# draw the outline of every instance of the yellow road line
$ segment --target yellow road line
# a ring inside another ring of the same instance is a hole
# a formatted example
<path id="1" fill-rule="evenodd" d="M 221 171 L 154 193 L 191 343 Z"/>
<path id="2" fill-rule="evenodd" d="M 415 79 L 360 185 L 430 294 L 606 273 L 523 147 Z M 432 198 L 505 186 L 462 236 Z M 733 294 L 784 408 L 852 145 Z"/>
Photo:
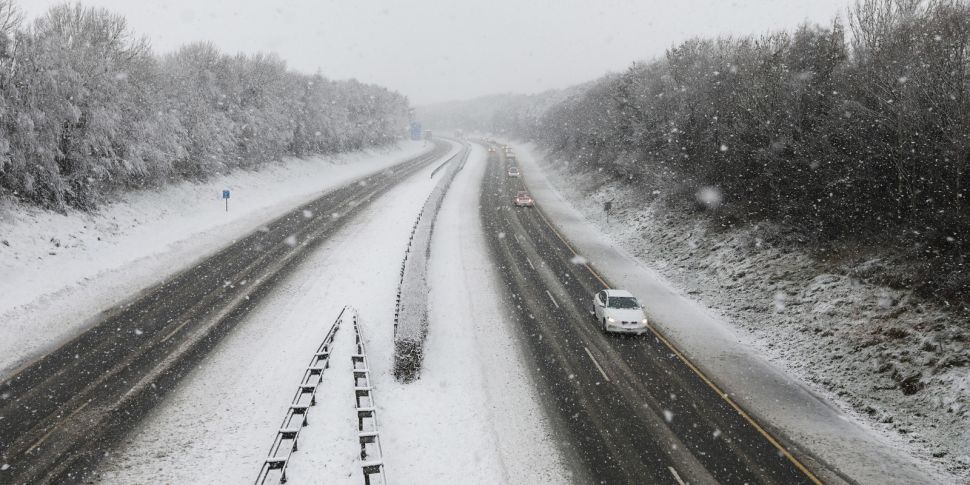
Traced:
<path id="1" fill-rule="evenodd" d="M 760 425 L 696 366 L 688 360 L 686 356 L 656 329 L 654 325 L 648 327 L 653 334 L 662 342 L 685 364 L 740 415 L 747 422 L 752 426 L 771 444 L 777 449 L 799 470 L 816 485 L 822 485 L 823 482 L 766 430 Z M 535 208 L 545 223 L 568 249 L 576 256 L 580 256 L 552 224 L 539 208 L 538 203 Z M 599 281 L 606 288 L 612 288 L 587 262 L 583 264 L 593 277 Z M 526 185 L 523 177 L 522 184 Z"/>

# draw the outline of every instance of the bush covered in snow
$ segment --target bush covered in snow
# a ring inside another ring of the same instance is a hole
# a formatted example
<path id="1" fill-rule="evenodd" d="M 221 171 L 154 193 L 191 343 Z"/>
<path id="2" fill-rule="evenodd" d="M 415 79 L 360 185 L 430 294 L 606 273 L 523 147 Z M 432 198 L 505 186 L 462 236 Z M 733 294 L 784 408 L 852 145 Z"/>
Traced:
<path id="1" fill-rule="evenodd" d="M 387 143 L 406 122 L 407 100 L 400 94 L 354 81 L 330 81 L 319 74 L 309 75 L 287 70 L 284 62 L 274 55 L 225 55 L 206 43 L 192 44 L 164 56 L 154 56 L 147 43 L 130 32 L 124 18 L 101 9 L 65 4 L 51 8 L 46 15 L 26 25 L 11 0 L 0 0 L 0 196 L 13 196 L 22 201 L 57 208 L 68 206 L 91 209 L 109 191 L 158 185 L 170 180 L 197 178 L 238 168 L 250 168 L 285 155 L 327 153 Z"/>

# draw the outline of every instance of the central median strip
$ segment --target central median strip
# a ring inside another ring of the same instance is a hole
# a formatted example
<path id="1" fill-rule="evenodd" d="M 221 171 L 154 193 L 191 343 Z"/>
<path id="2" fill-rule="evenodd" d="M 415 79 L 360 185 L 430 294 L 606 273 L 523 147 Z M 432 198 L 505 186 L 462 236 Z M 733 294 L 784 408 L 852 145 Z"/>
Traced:
<path id="1" fill-rule="evenodd" d="M 411 382 L 419 377 L 423 359 L 423 349 L 428 329 L 427 307 L 429 290 L 427 280 L 428 261 L 431 250 L 431 240 L 435 220 L 446 193 L 456 175 L 464 166 L 470 153 L 470 145 L 463 143 L 463 149 L 447 161 L 442 167 L 456 159 L 458 164 L 450 164 L 446 175 L 439 180 L 422 208 L 414 225 L 401 270 L 401 278 L 398 290 L 394 329 L 394 376 L 402 382 Z"/>

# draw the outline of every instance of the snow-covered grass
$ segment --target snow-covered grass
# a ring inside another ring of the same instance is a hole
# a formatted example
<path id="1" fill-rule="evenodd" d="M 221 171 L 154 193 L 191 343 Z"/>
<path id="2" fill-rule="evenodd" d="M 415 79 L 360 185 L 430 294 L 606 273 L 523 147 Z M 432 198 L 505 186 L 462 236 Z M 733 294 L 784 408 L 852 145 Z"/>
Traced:
<path id="1" fill-rule="evenodd" d="M 702 219 L 642 202 L 645 198 L 635 188 L 609 182 L 602 175 L 565 170 L 561 162 L 541 164 L 550 181 L 591 226 L 605 234 L 620 249 L 631 254 L 670 284 L 677 292 L 701 303 L 720 321 L 738 334 L 742 347 L 769 360 L 831 402 L 836 403 L 848 418 L 880 433 L 872 439 L 922 461 L 926 468 L 945 466 L 952 475 L 941 480 L 961 481 L 970 478 L 970 344 L 970 328 L 966 320 L 936 305 L 915 298 L 908 292 L 865 282 L 878 260 L 854 267 L 819 261 L 810 255 L 778 244 L 777 228 L 765 226 L 726 230 Z M 613 200 L 613 210 L 607 223 L 603 210 L 603 202 Z M 527 159 L 544 158 L 539 151 L 526 145 Z M 824 449 L 826 441 L 822 438 L 813 448 Z"/>
<path id="2" fill-rule="evenodd" d="M 78 333 L 94 315 L 140 290 L 188 266 L 240 236 L 326 190 L 400 162 L 430 148 L 419 142 L 404 142 L 396 148 L 305 159 L 289 159 L 284 163 L 268 165 L 258 172 L 238 172 L 201 183 L 182 183 L 155 190 L 131 192 L 93 213 L 73 211 L 61 214 L 6 202 L 0 205 L 0 378 L 26 362 Z M 223 188 L 232 190 L 228 213 L 220 197 Z"/>
<path id="3" fill-rule="evenodd" d="M 497 301 L 496 279 L 488 260 L 477 215 L 478 185 L 484 172 L 484 154 L 479 150 L 456 180 L 440 211 L 432 244 L 430 325 L 422 379 L 412 384 L 399 384 L 392 375 L 394 302 L 400 266 L 412 224 L 437 179 L 430 179 L 431 166 L 382 196 L 318 250 L 224 340 L 135 431 L 120 454 L 109 458 L 98 471 L 99 478 L 106 483 L 245 483 L 255 478 L 309 357 L 344 304 L 358 307 L 374 389 L 386 472 L 390 483 L 565 483 L 567 478 L 509 328 Z M 299 452 L 293 453 L 287 483 L 362 483 L 350 358 L 353 346 L 353 328 L 343 327 L 336 336 L 331 362 L 317 395 L 318 405 L 309 411 L 310 425 L 301 432 Z"/>

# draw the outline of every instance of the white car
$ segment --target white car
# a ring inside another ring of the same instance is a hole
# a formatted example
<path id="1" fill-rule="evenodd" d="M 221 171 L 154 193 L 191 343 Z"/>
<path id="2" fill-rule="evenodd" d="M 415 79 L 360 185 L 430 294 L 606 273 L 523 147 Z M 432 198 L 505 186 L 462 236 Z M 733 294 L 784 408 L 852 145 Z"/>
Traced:
<path id="1" fill-rule="evenodd" d="M 596 294 L 594 298 L 594 314 L 597 322 L 605 332 L 623 333 L 640 335 L 648 332 L 648 322 L 641 304 L 630 292 L 624 290 L 608 289 Z"/>
<path id="2" fill-rule="evenodd" d="M 518 169 L 514 166 L 509 168 L 507 173 L 509 177 L 520 177 L 520 173 Z"/>

